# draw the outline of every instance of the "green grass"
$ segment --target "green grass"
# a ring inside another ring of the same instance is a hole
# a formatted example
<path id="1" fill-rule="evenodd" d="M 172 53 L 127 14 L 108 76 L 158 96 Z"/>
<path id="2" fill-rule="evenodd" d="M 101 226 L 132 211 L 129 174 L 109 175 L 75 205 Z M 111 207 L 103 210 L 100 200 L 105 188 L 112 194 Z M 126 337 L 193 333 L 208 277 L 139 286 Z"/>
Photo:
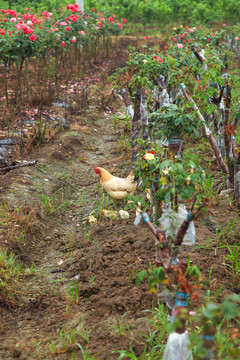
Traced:
<path id="1" fill-rule="evenodd" d="M 14 300 L 14 297 L 17 283 L 21 274 L 23 274 L 23 268 L 22 264 L 17 261 L 17 258 L 13 253 L 7 254 L 7 249 L 5 250 L 0 249 L 0 301 L 4 302 Z"/>

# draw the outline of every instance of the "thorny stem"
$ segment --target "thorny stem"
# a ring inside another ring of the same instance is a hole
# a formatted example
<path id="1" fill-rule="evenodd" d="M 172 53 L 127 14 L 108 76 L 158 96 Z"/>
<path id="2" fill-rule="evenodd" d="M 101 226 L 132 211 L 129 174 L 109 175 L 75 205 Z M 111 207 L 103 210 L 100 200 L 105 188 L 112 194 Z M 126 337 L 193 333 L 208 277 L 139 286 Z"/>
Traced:
<path id="1" fill-rule="evenodd" d="M 146 223 L 152 232 L 155 236 L 157 240 L 161 246 L 160 252 L 157 255 L 157 259 L 155 260 L 157 264 L 155 265 L 160 266 L 160 262 L 166 269 L 168 266 L 169 259 L 170 257 L 169 244 L 166 238 L 165 232 L 154 226 L 149 219 Z"/>
<path id="2" fill-rule="evenodd" d="M 21 57 L 20 62 L 20 66 L 18 66 L 18 62 L 16 60 L 17 72 L 18 72 L 17 83 L 15 99 L 15 103 L 17 103 L 18 93 L 19 90 L 20 94 L 20 99 L 22 104 L 23 102 L 22 95 L 21 78 L 22 70 L 25 58 Z"/>
<path id="3" fill-rule="evenodd" d="M 149 122 L 148 118 L 147 103 L 147 96 L 145 91 L 143 88 L 142 92 L 141 107 L 142 129 L 142 136 L 143 140 L 147 140 L 150 139 L 150 134 L 148 129 L 147 128 Z"/>
<path id="4" fill-rule="evenodd" d="M 230 183 L 234 184 L 234 165 L 229 155 L 230 155 L 230 150 L 231 146 L 230 145 L 230 137 L 229 135 L 225 130 L 224 135 L 224 140 L 227 158 L 227 161 L 229 173 L 229 177 Z M 226 130 L 229 125 L 230 112 L 231 104 L 231 86 L 228 84 L 226 87 L 225 103 L 224 118 L 224 129 Z"/>
<path id="5" fill-rule="evenodd" d="M 220 151 L 214 138 L 212 133 L 208 127 L 205 120 L 194 101 L 191 96 L 188 92 L 184 84 L 181 84 L 182 90 L 185 98 L 190 102 L 194 104 L 194 108 L 197 112 L 197 114 L 200 120 L 202 121 L 205 134 L 209 141 L 217 159 L 222 170 L 227 176 L 229 172 L 227 167 L 221 155 Z"/>
<path id="6" fill-rule="evenodd" d="M 137 139 L 139 139 L 140 131 L 140 112 L 141 96 L 141 92 L 139 91 L 135 93 L 134 106 L 134 113 L 132 122 L 131 139 L 132 162 L 133 167 L 134 165 L 134 163 L 137 159 L 138 148 L 137 143 Z"/>
<path id="7" fill-rule="evenodd" d="M 7 59 L 4 59 L 4 82 L 5 88 L 6 104 L 8 108 L 9 104 L 8 91 L 8 80 L 7 76 L 8 70 L 8 63 Z"/>
<path id="8" fill-rule="evenodd" d="M 28 60 L 26 60 L 25 63 L 25 76 L 26 80 L 27 96 L 27 102 L 29 102 L 29 93 L 30 95 L 29 88 L 29 71 L 28 64 Z"/>

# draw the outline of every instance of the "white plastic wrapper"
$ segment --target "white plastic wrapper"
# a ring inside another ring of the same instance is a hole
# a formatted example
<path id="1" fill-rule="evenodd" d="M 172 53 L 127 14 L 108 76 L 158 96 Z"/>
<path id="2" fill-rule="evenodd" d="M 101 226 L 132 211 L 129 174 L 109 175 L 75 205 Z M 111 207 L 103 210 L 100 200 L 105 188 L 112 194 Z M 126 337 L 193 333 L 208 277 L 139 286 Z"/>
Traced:
<path id="1" fill-rule="evenodd" d="M 134 225 L 137 226 L 139 225 L 142 219 L 141 213 L 140 215 L 137 215 L 134 221 Z"/>
<path id="2" fill-rule="evenodd" d="M 129 105 L 127 108 L 127 114 L 131 117 L 129 118 L 133 119 L 134 111 L 132 105 Z"/>
<path id="3" fill-rule="evenodd" d="M 127 211 L 123 210 L 119 210 L 119 214 L 122 219 L 128 219 L 129 217 L 129 213 Z"/>
<path id="4" fill-rule="evenodd" d="M 175 332 L 171 333 L 168 338 L 166 347 L 162 360 L 193 360 L 192 351 L 188 349 L 190 342 L 188 334 L 188 331 L 186 331 L 182 334 L 179 334 Z"/>
<path id="5" fill-rule="evenodd" d="M 173 211 L 170 206 L 166 209 L 163 209 L 163 214 L 159 220 L 158 220 L 166 234 L 166 236 L 175 237 L 180 226 L 181 226 L 187 215 L 187 211 L 184 206 L 180 204 L 178 207 L 178 212 Z M 188 228 L 187 232 L 185 236 L 182 244 L 185 245 L 193 245 L 195 242 L 195 227 L 193 221 L 191 221 Z"/>

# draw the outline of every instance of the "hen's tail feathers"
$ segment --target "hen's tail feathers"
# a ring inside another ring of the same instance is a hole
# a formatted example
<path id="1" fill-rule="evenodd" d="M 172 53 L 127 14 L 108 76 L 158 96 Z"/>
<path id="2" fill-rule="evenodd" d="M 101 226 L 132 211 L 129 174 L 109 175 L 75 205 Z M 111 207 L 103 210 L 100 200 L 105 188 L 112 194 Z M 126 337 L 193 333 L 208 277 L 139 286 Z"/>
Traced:
<path id="1" fill-rule="evenodd" d="M 135 174 L 133 170 L 128 176 L 127 179 L 128 179 L 133 182 L 137 181 L 135 179 Z"/>

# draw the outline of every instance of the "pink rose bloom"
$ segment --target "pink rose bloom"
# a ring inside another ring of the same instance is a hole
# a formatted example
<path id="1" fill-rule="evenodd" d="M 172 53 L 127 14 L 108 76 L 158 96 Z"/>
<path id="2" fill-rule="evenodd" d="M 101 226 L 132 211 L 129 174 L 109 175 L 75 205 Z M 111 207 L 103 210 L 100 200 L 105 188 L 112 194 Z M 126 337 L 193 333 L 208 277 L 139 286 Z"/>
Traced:
<path id="1" fill-rule="evenodd" d="M 236 38 L 234 39 L 238 41 L 240 39 L 238 37 L 234 37 Z"/>
<path id="2" fill-rule="evenodd" d="M 32 26 L 33 24 L 33 22 L 31 21 L 27 21 L 27 25 Z"/>
<path id="3" fill-rule="evenodd" d="M 183 44 L 179 44 L 176 46 L 180 49 L 182 49 L 183 48 Z"/>
<path id="4" fill-rule="evenodd" d="M 190 29 L 190 32 L 193 33 L 195 31 L 192 29 Z"/>
<path id="5" fill-rule="evenodd" d="M 225 25 L 227 24 L 222 24 L 223 27 L 227 26 Z"/>
<path id="6" fill-rule="evenodd" d="M 17 21 L 16 18 L 12 18 L 11 17 L 10 22 L 15 23 Z"/>
<path id="7" fill-rule="evenodd" d="M 68 24 L 65 22 L 61 22 L 60 25 L 62 26 L 66 26 Z"/>

